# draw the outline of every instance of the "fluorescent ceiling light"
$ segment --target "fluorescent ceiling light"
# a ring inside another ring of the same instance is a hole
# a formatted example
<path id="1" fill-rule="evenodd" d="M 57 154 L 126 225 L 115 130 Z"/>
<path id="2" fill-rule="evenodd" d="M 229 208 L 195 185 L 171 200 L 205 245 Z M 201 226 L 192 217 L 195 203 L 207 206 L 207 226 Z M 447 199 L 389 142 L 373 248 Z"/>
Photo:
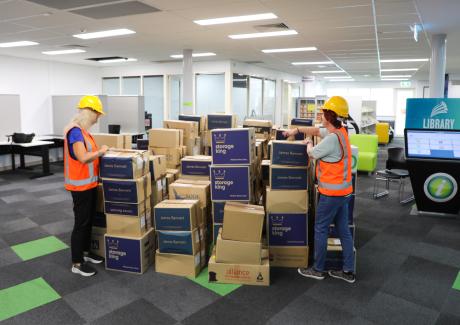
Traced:
<path id="1" fill-rule="evenodd" d="M 259 38 L 266 37 L 283 36 L 294 35 L 298 34 L 298 32 L 294 30 L 287 30 L 285 31 L 265 32 L 258 33 L 242 34 L 229 35 L 228 37 L 234 39 L 240 39 Z"/>
<path id="2" fill-rule="evenodd" d="M 334 82 L 351 82 L 356 80 L 353 79 L 331 79 L 327 81 Z"/>
<path id="3" fill-rule="evenodd" d="M 133 58 L 120 58 L 118 59 L 112 59 L 100 60 L 97 62 L 105 63 L 109 63 L 124 62 L 128 62 L 137 61 L 137 59 Z"/>
<path id="4" fill-rule="evenodd" d="M 192 57 L 201 57 L 214 56 L 217 54 L 210 52 L 205 52 L 203 53 L 192 53 Z M 181 59 L 183 58 L 183 54 L 176 54 L 174 55 L 170 55 L 171 58 L 180 59 Z"/>
<path id="5" fill-rule="evenodd" d="M 380 60 L 381 63 L 385 63 L 400 62 L 425 62 L 430 60 L 428 58 L 424 58 L 422 59 L 394 59 L 384 60 Z"/>
<path id="6" fill-rule="evenodd" d="M 345 71 L 341 70 L 326 70 L 322 71 L 312 71 L 313 74 L 323 74 L 340 73 L 345 73 Z"/>
<path id="7" fill-rule="evenodd" d="M 227 17 L 209 19 L 199 20 L 195 20 L 194 23 L 201 25 L 211 25 L 222 24 L 242 22 L 256 21 L 261 20 L 274 19 L 278 18 L 275 14 L 271 13 L 262 13 L 264 14 L 259 14 L 239 16 Z"/>
<path id="8" fill-rule="evenodd" d="M 290 48 L 272 49 L 265 49 L 261 51 L 264 53 L 276 53 L 295 52 L 314 51 L 318 50 L 317 49 L 316 47 L 302 47 L 298 48 Z"/>
<path id="9" fill-rule="evenodd" d="M 72 36 L 74 37 L 82 39 L 90 39 L 101 38 L 117 36 L 127 35 L 136 33 L 137 32 L 127 29 L 117 29 L 113 30 L 109 30 L 97 32 L 87 33 L 77 34 Z"/>
<path id="10" fill-rule="evenodd" d="M 352 77 L 348 76 L 326 76 L 323 78 L 328 79 L 352 79 Z"/>
<path id="11" fill-rule="evenodd" d="M 14 42 L 0 43 L 0 47 L 2 48 L 17 47 L 30 46 L 37 45 L 40 43 L 29 41 L 18 41 Z"/>
<path id="12" fill-rule="evenodd" d="M 381 72 L 389 72 L 406 71 L 416 71 L 419 69 L 417 68 L 403 68 L 399 69 L 381 69 Z"/>
<path id="13" fill-rule="evenodd" d="M 381 78 L 404 78 L 411 77 L 411 75 L 382 75 Z"/>
<path id="14" fill-rule="evenodd" d="M 386 79 L 388 78 L 384 78 L 380 80 L 383 81 L 405 81 L 410 79 L 408 78 L 390 78 Z"/>
<path id="15" fill-rule="evenodd" d="M 42 54 L 51 55 L 55 55 L 68 54 L 83 53 L 87 51 L 80 49 L 67 49 L 69 50 L 64 50 L 46 51 L 42 52 Z"/>
<path id="16" fill-rule="evenodd" d="M 335 64 L 334 62 L 330 61 L 313 61 L 309 62 L 293 62 L 290 64 L 295 65 L 326 65 Z"/>

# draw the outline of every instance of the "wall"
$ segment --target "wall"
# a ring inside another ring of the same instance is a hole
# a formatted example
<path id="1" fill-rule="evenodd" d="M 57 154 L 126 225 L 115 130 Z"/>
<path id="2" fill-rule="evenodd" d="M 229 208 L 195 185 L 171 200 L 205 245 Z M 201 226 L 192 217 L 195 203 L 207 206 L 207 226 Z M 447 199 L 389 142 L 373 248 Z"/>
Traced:
<path id="1" fill-rule="evenodd" d="M 80 65 L 58 63 L 50 61 L 27 59 L 5 56 L 0 56 L 0 93 L 7 94 L 20 94 L 21 120 L 21 130 L 17 130 L 25 133 L 46 134 L 50 134 L 52 130 L 51 99 L 51 95 L 69 94 L 96 94 L 101 93 L 101 77 L 98 68 L 91 67 Z M 10 164 L 10 158 L 5 156 L 0 156 L 0 168 Z M 1 142 L 7 139 L 0 139 Z"/>

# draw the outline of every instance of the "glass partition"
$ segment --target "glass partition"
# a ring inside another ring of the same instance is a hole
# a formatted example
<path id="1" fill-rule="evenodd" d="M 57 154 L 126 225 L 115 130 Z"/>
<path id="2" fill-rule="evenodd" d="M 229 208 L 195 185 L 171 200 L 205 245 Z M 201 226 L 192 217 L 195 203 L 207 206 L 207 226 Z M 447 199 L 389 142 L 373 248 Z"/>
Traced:
<path id="1" fill-rule="evenodd" d="M 120 78 L 116 77 L 110 77 L 106 78 L 102 78 L 102 94 L 105 95 L 120 95 Z"/>
<path id="2" fill-rule="evenodd" d="M 137 77 L 123 77 L 122 80 L 122 95 L 141 95 L 141 92 L 140 77 L 136 76 Z"/>
<path id="3" fill-rule="evenodd" d="M 220 74 L 196 74 L 196 81 L 195 85 L 196 89 L 196 94 L 195 111 L 197 115 L 205 115 L 215 113 L 225 113 L 225 77 L 224 73 Z"/>
<path id="4" fill-rule="evenodd" d="M 238 123 L 240 126 L 248 115 L 248 76 L 246 75 L 238 74 L 234 73 L 233 76 L 232 101 L 232 108 L 233 114 L 236 114 L 238 118 Z"/>
<path id="5" fill-rule="evenodd" d="M 152 127 L 155 128 L 163 127 L 164 113 L 163 80 L 163 76 L 144 76 L 143 81 L 143 89 L 145 109 L 148 113 L 152 114 Z"/>

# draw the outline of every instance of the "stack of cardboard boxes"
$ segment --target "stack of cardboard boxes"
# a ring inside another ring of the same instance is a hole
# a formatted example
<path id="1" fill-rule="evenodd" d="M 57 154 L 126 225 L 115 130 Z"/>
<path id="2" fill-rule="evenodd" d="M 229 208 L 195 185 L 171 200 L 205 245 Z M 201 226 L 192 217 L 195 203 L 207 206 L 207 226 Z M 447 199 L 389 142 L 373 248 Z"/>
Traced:
<path id="1" fill-rule="evenodd" d="M 182 121 L 186 121 L 197 122 L 198 124 L 198 129 L 200 140 L 200 150 L 199 154 L 205 154 L 204 151 L 205 144 L 206 138 L 205 138 L 207 129 L 206 116 L 194 115 L 190 115 L 180 114 L 178 119 Z"/>
<path id="2" fill-rule="evenodd" d="M 209 282 L 258 285 L 269 285 L 269 263 L 267 251 L 262 249 L 262 233 L 265 214 L 262 206 L 243 204 L 230 202 L 225 205 L 224 212 L 223 228 L 219 228 L 218 236 L 215 249 L 209 261 L 208 268 Z"/>
<path id="3" fill-rule="evenodd" d="M 194 156 L 195 155 L 199 155 L 201 152 L 201 139 L 199 135 L 199 126 L 198 122 L 191 121 L 173 120 L 163 120 L 163 127 L 169 129 L 179 129 L 183 131 L 183 144 L 186 148 L 186 152 L 184 155 Z"/>
<path id="4" fill-rule="evenodd" d="M 206 263 L 206 259 L 205 252 L 206 248 L 203 227 L 203 218 L 201 214 L 200 204 L 198 200 L 165 200 L 155 206 L 155 220 L 158 242 L 158 249 L 156 253 L 155 262 L 156 272 L 185 276 L 197 276 Z"/>
<path id="5" fill-rule="evenodd" d="M 325 268 L 331 270 L 343 270 L 343 253 L 341 244 L 337 230 L 335 225 L 331 225 L 329 232 L 328 244 Z M 352 146 L 352 178 L 353 190 L 348 207 L 348 222 L 350 231 L 353 239 L 353 244 L 355 239 L 355 229 L 356 227 L 354 221 L 354 209 L 355 197 L 357 182 L 357 165 L 358 149 L 356 146 Z M 355 256 L 355 268 L 356 266 L 356 249 L 354 249 Z"/>
<path id="6" fill-rule="evenodd" d="M 152 261 L 154 249 L 154 234 L 151 219 L 151 177 L 149 171 L 149 151 L 127 150 L 109 150 L 101 159 L 100 166 L 100 173 L 104 196 L 104 208 L 106 215 L 107 232 L 105 236 L 105 249 L 106 269 L 115 270 L 141 274 L 145 272 Z"/>
<path id="7" fill-rule="evenodd" d="M 254 178 L 256 166 L 255 163 L 255 140 L 254 129 L 249 128 L 245 129 L 215 129 L 211 131 L 212 145 L 212 164 L 210 168 L 211 186 L 211 198 L 213 205 L 212 213 L 213 217 L 213 240 L 216 241 L 218 233 L 217 230 L 222 225 L 223 219 L 223 207 L 227 201 L 237 201 L 247 203 L 252 203 L 254 199 Z"/>
<path id="8" fill-rule="evenodd" d="M 210 166 L 212 162 L 212 158 L 209 156 L 199 155 L 194 156 L 187 156 L 181 159 L 181 173 L 180 178 L 198 180 L 208 180 L 209 182 L 210 176 Z"/>
<path id="9" fill-rule="evenodd" d="M 106 233 L 106 216 L 104 210 L 104 201 L 102 185 L 103 184 L 99 183 L 97 189 L 97 197 L 96 212 L 94 216 L 92 224 L 91 243 L 91 252 L 101 257 L 105 257 L 105 251 L 104 236 Z"/>
<path id="10" fill-rule="evenodd" d="M 271 265 L 286 267 L 306 267 L 308 263 L 308 191 L 308 156 L 306 152 L 306 145 L 301 142 L 291 141 L 275 141 L 271 144 L 271 163 L 269 169 L 270 186 L 266 190 L 267 231 Z"/>
<path id="11" fill-rule="evenodd" d="M 154 155 L 164 155 L 166 158 L 166 162 L 167 168 L 173 169 L 177 169 L 183 156 L 185 156 L 186 147 L 183 144 L 184 137 L 183 134 L 183 130 L 179 129 L 154 128 L 149 130 L 149 148 L 150 152 Z"/>
<path id="12" fill-rule="evenodd" d="M 204 155 L 211 155 L 211 148 L 212 144 L 211 135 L 211 131 L 215 129 L 228 129 L 237 127 L 237 116 L 228 114 L 208 114 L 206 120 L 206 130 L 203 137 L 204 143 Z"/>
<path id="13" fill-rule="evenodd" d="M 167 198 L 167 178 L 166 180 L 167 172 L 167 167 L 166 156 L 162 155 L 150 155 L 149 162 L 149 168 L 151 179 L 152 196 L 150 197 L 151 207 L 153 207 L 160 202 Z M 153 219 L 153 208 L 152 210 L 152 221 Z"/>

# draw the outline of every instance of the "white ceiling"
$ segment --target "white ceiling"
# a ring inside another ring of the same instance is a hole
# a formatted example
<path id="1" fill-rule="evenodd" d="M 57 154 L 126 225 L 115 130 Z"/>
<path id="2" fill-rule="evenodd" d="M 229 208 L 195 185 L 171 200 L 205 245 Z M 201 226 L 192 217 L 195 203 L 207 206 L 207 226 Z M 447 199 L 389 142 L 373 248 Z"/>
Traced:
<path id="1" fill-rule="evenodd" d="M 69 9 L 59 10 L 23 0 L 0 0 L 0 42 L 26 40 L 40 42 L 38 46 L 18 48 L 0 48 L 0 54 L 90 65 L 103 65 L 84 60 L 89 57 L 112 56 L 135 57 L 142 63 L 154 61 L 170 60 L 169 55 L 179 53 L 186 47 L 198 51 L 210 51 L 218 54 L 211 59 L 203 58 L 199 60 L 216 60 L 261 61 L 260 66 L 305 76 L 311 75 L 311 71 L 331 68 L 320 68 L 316 66 L 292 66 L 291 61 L 324 61 L 330 59 L 357 80 L 378 80 L 379 74 L 378 54 L 382 59 L 407 58 L 430 58 L 429 33 L 447 32 L 447 69 L 449 73 L 460 73 L 460 21 L 457 17 L 460 10 L 460 0 L 144 0 L 140 2 L 162 10 L 158 12 L 104 19 L 92 19 L 69 12 L 77 5 L 92 3 L 97 5 L 108 0 L 41 0 L 36 2 L 58 3 Z M 228 38 L 228 34 L 259 32 L 255 25 L 283 23 L 298 31 L 299 35 L 259 39 L 235 40 Z M 259 13 L 274 12 L 279 19 L 225 25 L 199 26 L 192 20 Z M 129 28 L 136 31 L 135 35 L 95 40 L 81 40 L 71 36 L 84 31 L 90 32 L 117 28 Z M 87 53 L 51 57 L 41 54 L 42 51 L 61 49 L 67 45 L 86 46 Z M 430 64 L 420 63 L 382 63 L 381 69 L 422 67 L 413 78 L 425 78 Z M 264 54 L 260 50 L 268 48 L 299 47 L 315 46 L 320 50 L 315 52 Z M 414 23 L 422 24 L 424 28 L 418 42 L 414 41 L 409 26 Z M 123 3 L 129 1 L 113 0 L 109 3 Z M 375 3 L 375 18 L 373 12 L 373 3 Z"/>

